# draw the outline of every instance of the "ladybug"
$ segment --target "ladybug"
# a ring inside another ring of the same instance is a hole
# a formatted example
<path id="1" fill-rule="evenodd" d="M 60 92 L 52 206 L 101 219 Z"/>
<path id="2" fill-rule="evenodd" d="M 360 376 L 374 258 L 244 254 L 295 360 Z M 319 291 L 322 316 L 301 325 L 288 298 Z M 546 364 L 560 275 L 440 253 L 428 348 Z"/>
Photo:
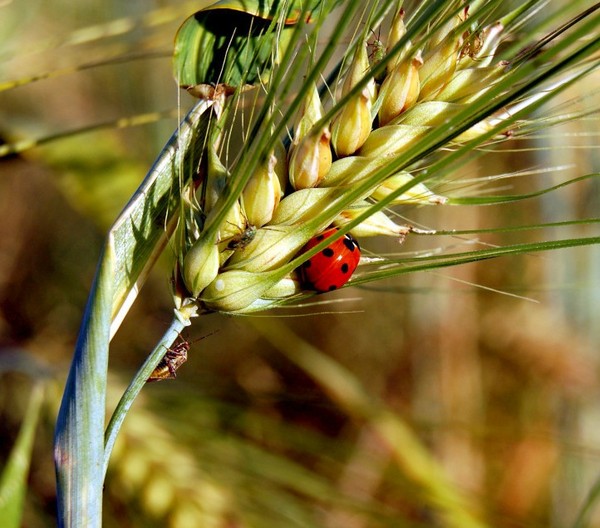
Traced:
<path id="1" fill-rule="evenodd" d="M 310 289 L 322 293 L 340 288 L 350 279 L 360 260 L 360 248 L 358 242 L 349 233 L 335 240 L 325 248 L 298 267 L 302 285 L 306 289 Z M 308 251 L 327 238 L 335 234 L 339 229 L 334 227 L 329 229 L 314 237 L 301 249 L 300 254 Z"/>

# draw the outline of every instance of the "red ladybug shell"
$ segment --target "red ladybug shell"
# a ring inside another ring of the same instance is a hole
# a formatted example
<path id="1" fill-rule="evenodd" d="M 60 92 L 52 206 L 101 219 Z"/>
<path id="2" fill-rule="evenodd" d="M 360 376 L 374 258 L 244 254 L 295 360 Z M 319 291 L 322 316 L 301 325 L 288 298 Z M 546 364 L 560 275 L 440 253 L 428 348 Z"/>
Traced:
<path id="1" fill-rule="evenodd" d="M 350 279 L 360 260 L 360 248 L 358 243 L 349 233 L 342 236 L 301 265 L 299 269 L 302 284 L 304 288 L 322 292 L 332 291 L 341 287 Z M 338 228 L 331 228 L 312 238 L 302 249 L 301 253 L 309 250 L 338 231 Z"/>

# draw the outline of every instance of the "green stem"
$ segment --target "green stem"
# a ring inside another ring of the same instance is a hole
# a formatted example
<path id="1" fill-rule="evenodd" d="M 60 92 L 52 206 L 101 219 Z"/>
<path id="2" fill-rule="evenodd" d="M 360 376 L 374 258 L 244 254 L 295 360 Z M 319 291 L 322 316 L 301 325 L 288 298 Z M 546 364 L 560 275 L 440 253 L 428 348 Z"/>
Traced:
<path id="1" fill-rule="evenodd" d="M 141 391 L 150 376 L 167 351 L 178 338 L 185 327 L 190 325 L 190 315 L 179 311 L 175 310 L 175 315 L 169 327 L 154 349 L 148 356 L 132 380 L 118 403 L 107 427 L 105 435 L 104 461 L 103 468 L 103 476 L 105 476 L 110 458 L 115 442 L 124 420 L 134 401 Z"/>

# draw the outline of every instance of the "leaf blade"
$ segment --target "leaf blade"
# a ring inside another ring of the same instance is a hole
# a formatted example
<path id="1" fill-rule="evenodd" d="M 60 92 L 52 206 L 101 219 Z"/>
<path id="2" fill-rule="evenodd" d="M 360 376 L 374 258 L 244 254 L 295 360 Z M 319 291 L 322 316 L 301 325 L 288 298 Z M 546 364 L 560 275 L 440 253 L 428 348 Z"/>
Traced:
<path id="1" fill-rule="evenodd" d="M 16 441 L 12 449 L 0 479 L 0 517 L 5 528 L 18 528 L 21 524 L 21 520 L 27 485 L 27 477 L 31 460 L 34 437 L 44 395 L 43 384 L 37 382 L 32 391 L 24 418 Z"/>

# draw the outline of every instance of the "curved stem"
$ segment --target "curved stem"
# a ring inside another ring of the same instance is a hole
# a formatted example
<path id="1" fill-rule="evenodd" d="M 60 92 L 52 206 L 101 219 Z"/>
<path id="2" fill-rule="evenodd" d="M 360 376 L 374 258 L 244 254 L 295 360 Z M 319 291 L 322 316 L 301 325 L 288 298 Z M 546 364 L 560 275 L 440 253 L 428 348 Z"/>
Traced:
<path id="1" fill-rule="evenodd" d="M 125 391 L 115 409 L 105 432 L 105 440 L 103 474 L 105 477 L 113 447 L 126 415 L 152 373 L 167 351 L 177 339 L 183 329 L 191 324 L 190 317 L 196 314 L 194 309 L 191 314 L 176 310 L 173 320 L 161 339 L 140 368 Z"/>

